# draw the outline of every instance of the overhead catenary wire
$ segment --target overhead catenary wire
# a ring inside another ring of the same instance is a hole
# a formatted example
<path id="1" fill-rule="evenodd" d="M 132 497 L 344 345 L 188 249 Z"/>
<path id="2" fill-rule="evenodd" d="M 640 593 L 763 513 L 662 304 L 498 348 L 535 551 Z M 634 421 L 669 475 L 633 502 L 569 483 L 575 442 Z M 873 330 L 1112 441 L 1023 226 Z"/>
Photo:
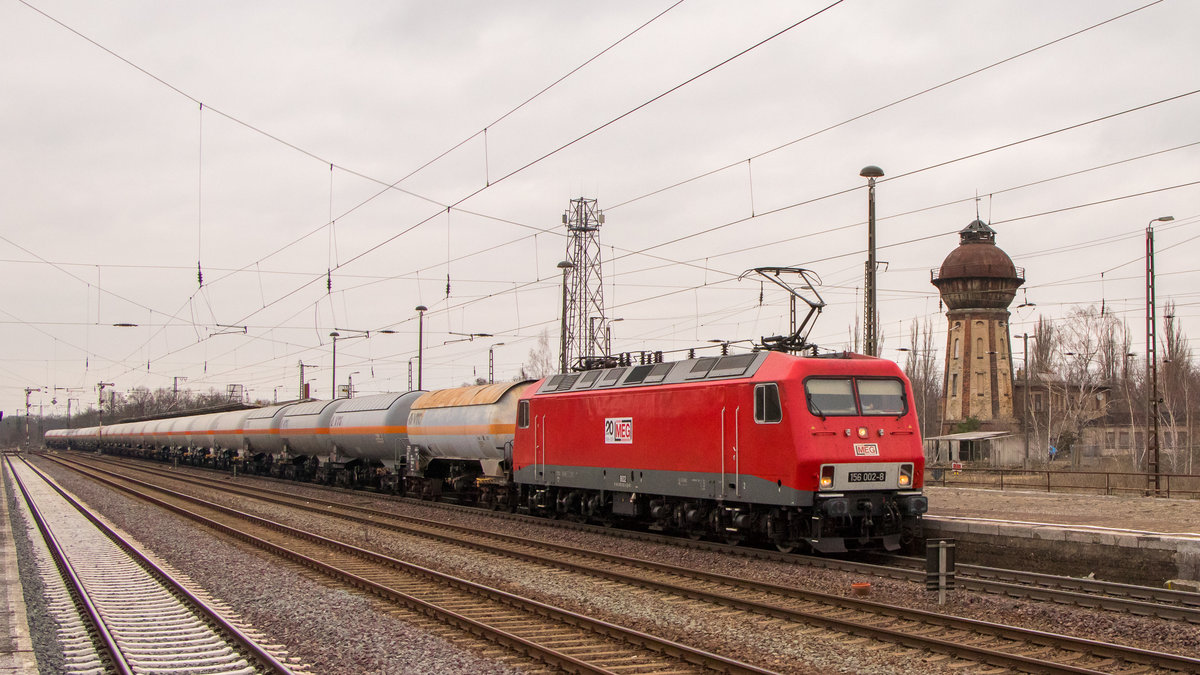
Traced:
<path id="1" fill-rule="evenodd" d="M 447 257 L 449 259 L 451 257 L 449 253 L 448 252 Z M 263 303 L 265 306 L 265 298 L 264 296 Z M 330 220 L 332 223 L 333 218 L 331 216 Z M 346 275 L 349 276 L 349 273 L 348 270 Z M 752 205 L 752 213 L 753 211 L 753 203 Z M 343 299 L 345 299 L 345 296 L 343 296 Z M 331 210 L 331 215 L 332 213 L 332 208 Z M 488 182 L 490 183 L 490 179 Z M 387 278 L 391 278 L 393 277 L 389 277 Z M 514 296 L 516 295 L 514 292 Z M 457 278 L 456 281 L 458 281 Z M 341 276 L 340 274 L 339 276 Z M 167 323 L 169 323 L 168 321 Z M 261 277 L 260 278 L 261 280 Z M 211 311 L 211 308 L 210 309 Z"/>

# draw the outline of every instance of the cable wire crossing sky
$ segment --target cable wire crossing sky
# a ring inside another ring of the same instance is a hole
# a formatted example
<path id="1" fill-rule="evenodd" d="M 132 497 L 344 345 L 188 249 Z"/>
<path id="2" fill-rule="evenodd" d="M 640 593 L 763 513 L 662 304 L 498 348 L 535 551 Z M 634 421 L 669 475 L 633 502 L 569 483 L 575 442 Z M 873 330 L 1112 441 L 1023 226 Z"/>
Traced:
<path id="1" fill-rule="evenodd" d="M 594 200 L 605 216 L 600 248 L 612 350 L 677 353 L 787 333 L 790 309 L 784 291 L 740 278 L 750 268 L 800 266 L 814 271 L 827 305 L 809 339 L 828 350 L 853 349 L 861 334 L 869 184 L 862 167 L 880 166 L 875 182 L 879 352 L 895 360 L 916 322 L 946 330 L 931 272 L 958 243 L 958 231 L 979 217 L 1027 279 L 1010 317 L 1013 333 L 1031 332 L 1039 316 L 1060 322 L 1076 309 L 1095 305 L 1130 325 L 1135 350 L 1144 351 L 1145 229 L 1154 220 L 1158 303 L 1195 340 L 1200 199 L 1200 83 L 1195 73 L 1200 5 L 1186 1 L 891 3 L 880 0 L 559 3 L 271 2 L 192 5 L 17 1 L 0 5 L 0 260 L 0 410 L 49 415 L 97 402 L 97 388 L 218 390 L 238 383 L 252 400 L 295 398 L 303 376 L 320 399 L 352 373 L 357 393 L 405 390 L 422 341 L 422 382 L 428 389 L 517 376 L 544 337 L 556 355 L 568 234 L 561 217 L 575 199 Z M 332 381 L 333 333 L 338 331 L 337 382 Z"/>

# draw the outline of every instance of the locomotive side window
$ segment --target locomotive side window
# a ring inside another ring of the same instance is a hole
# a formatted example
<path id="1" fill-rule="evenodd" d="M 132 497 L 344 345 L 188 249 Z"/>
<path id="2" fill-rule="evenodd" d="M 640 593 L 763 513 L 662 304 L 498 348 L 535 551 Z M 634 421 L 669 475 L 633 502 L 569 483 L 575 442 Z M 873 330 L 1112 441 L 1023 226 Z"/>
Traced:
<path id="1" fill-rule="evenodd" d="M 805 390 L 809 408 L 812 413 L 823 417 L 830 415 L 856 415 L 857 411 L 852 382 L 848 377 L 844 379 L 810 379 L 805 381 Z"/>
<path id="2" fill-rule="evenodd" d="M 861 379 L 856 382 L 863 415 L 887 415 L 896 416 L 903 415 L 906 411 L 906 403 L 903 385 L 901 381 L 892 379 L 876 380 Z"/>
<path id="3" fill-rule="evenodd" d="M 518 404 L 518 428 L 529 428 L 530 411 L 529 400 L 521 400 Z"/>
<path id="4" fill-rule="evenodd" d="M 770 424 L 782 422 L 782 410 L 778 387 L 775 383 L 757 385 L 755 389 L 755 422 L 762 424 Z"/>

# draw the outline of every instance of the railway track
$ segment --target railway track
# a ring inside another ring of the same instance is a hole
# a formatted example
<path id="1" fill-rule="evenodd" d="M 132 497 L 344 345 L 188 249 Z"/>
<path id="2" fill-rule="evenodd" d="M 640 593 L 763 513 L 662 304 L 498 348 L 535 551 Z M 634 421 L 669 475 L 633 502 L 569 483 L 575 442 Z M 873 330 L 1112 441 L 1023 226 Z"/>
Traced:
<path id="1" fill-rule="evenodd" d="M 1200 624 L 1200 594 L 1168 589 L 959 563 L 956 567 L 956 582 L 959 589 L 1009 597 Z M 923 584 L 925 580 L 924 560 L 920 558 L 878 554 L 856 560 L 798 554 L 705 541 L 698 541 L 650 532 L 616 529 L 572 521 L 553 521 L 559 527 L 701 550 L 718 551 L 728 554 L 764 560 L 769 560 Z M 349 489 L 323 486 L 312 486 L 343 494 L 359 496 L 370 493 L 372 499 L 417 503 L 447 510 L 480 514 L 480 509 L 450 503 L 422 501 Z M 503 512 L 489 512 L 492 517 L 542 524 L 548 524 L 548 519 Z M 108 457 L 104 459 L 117 465 L 136 466 L 148 471 L 153 464 L 141 461 L 130 464 Z M 294 481 L 267 478 L 291 486 Z"/>
<path id="2" fill-rule="evenodd" d="M 711 672 L 765 674 L 771 671 L 546 604 L 389 557 L 111 472 L 107 478 L 83 471 L 89 477 L 324 574 L 336 580 L 424 614 L 566 672 L 587 673 L 706 673 Z M 73 462 L 63 464 L 80 471 Z"/>
<path id="3" fill-rule="evenodd" d="M 456 546 L 465 546 L 489 556 L 502 556 L 636 587 L 658 597 L 647 597 L 648 602 L 676 601 L 682 597 L 694 602 L 723 606 L 758 618 L 767 617 L 795 624 L 797 628 L 817 626 L 823 629 L 940 653 L 976 662 L 1030 672 L 1200 672 L 1200 660 L 1042 632 L 941 615 L 923 611 L 790 588 L 600 552 L 585 550 L 389 513 L 375 509 L 276 491 L 251 490 L 167 472 L 152 471 L 139 466 L 134 469 L 178 481 L 366 525 L 433 539 Z"/>
<path id="4" fill-rule="evenodd" d="M 63 667 L 66 672 L 112 672 L 119 673 L 184 672 L 217 674 L 292 673 L 290 668 L 196 597 L 32 466 L 5 455 L 4 463 L 40 533 L 61 577 L 46 580 L 51 610 L 54 614 L 63 648 Z"/>

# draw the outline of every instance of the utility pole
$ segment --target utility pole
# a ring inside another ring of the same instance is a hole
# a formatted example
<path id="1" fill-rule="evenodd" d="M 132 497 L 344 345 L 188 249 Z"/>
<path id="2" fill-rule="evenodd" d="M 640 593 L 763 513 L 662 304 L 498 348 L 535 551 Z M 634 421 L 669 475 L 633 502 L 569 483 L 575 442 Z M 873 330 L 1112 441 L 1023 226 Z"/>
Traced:
<path id="1" fill-rule="evenodd" d="M 112 383 L 107 383 L 102 381 L 97 384 L 98 394 L 98 436 L 102 442 L 103 430 L 104 393 L 105 388 L 116 386 Z"/>
<path id="2" fill-rule="evenodd" d="M 27 387 L 24 389 L 25 393 L 25 408 L 24 441 L 27 446 L 29 442 L 29 421 L 31 404 L 30 403 L 30 395 L 34 392 L 41 392 L 42 388 Z"/>
<path id="3" fill-rule="evenodd" d="M 319 368 L 315 365 L 304 364 L 302 360 L 299 363 L 299 371 L 300 375 L 299 386 L 298 400 L 303 400 L 307 398 L 305 388 L 305 368 Z"/>
<path id="4" fill-rule="evenodd" d="M 1152 489 L 1154 495 L 1159 494 L 1161 473 L 1159 434 L 1159 403 L 1156 348 L 1157 344 L 1154 254 L 1154 239 L 1153 226 L 1155 222 L 1168 222 L 1174 220 L 1173 216 L 1164 216 L 1149 221 L 1146 230 L 1146 287 L 1147 379 L 1148 413 L 1147 428 L 1147 455 L 1148 491 Z"/>

